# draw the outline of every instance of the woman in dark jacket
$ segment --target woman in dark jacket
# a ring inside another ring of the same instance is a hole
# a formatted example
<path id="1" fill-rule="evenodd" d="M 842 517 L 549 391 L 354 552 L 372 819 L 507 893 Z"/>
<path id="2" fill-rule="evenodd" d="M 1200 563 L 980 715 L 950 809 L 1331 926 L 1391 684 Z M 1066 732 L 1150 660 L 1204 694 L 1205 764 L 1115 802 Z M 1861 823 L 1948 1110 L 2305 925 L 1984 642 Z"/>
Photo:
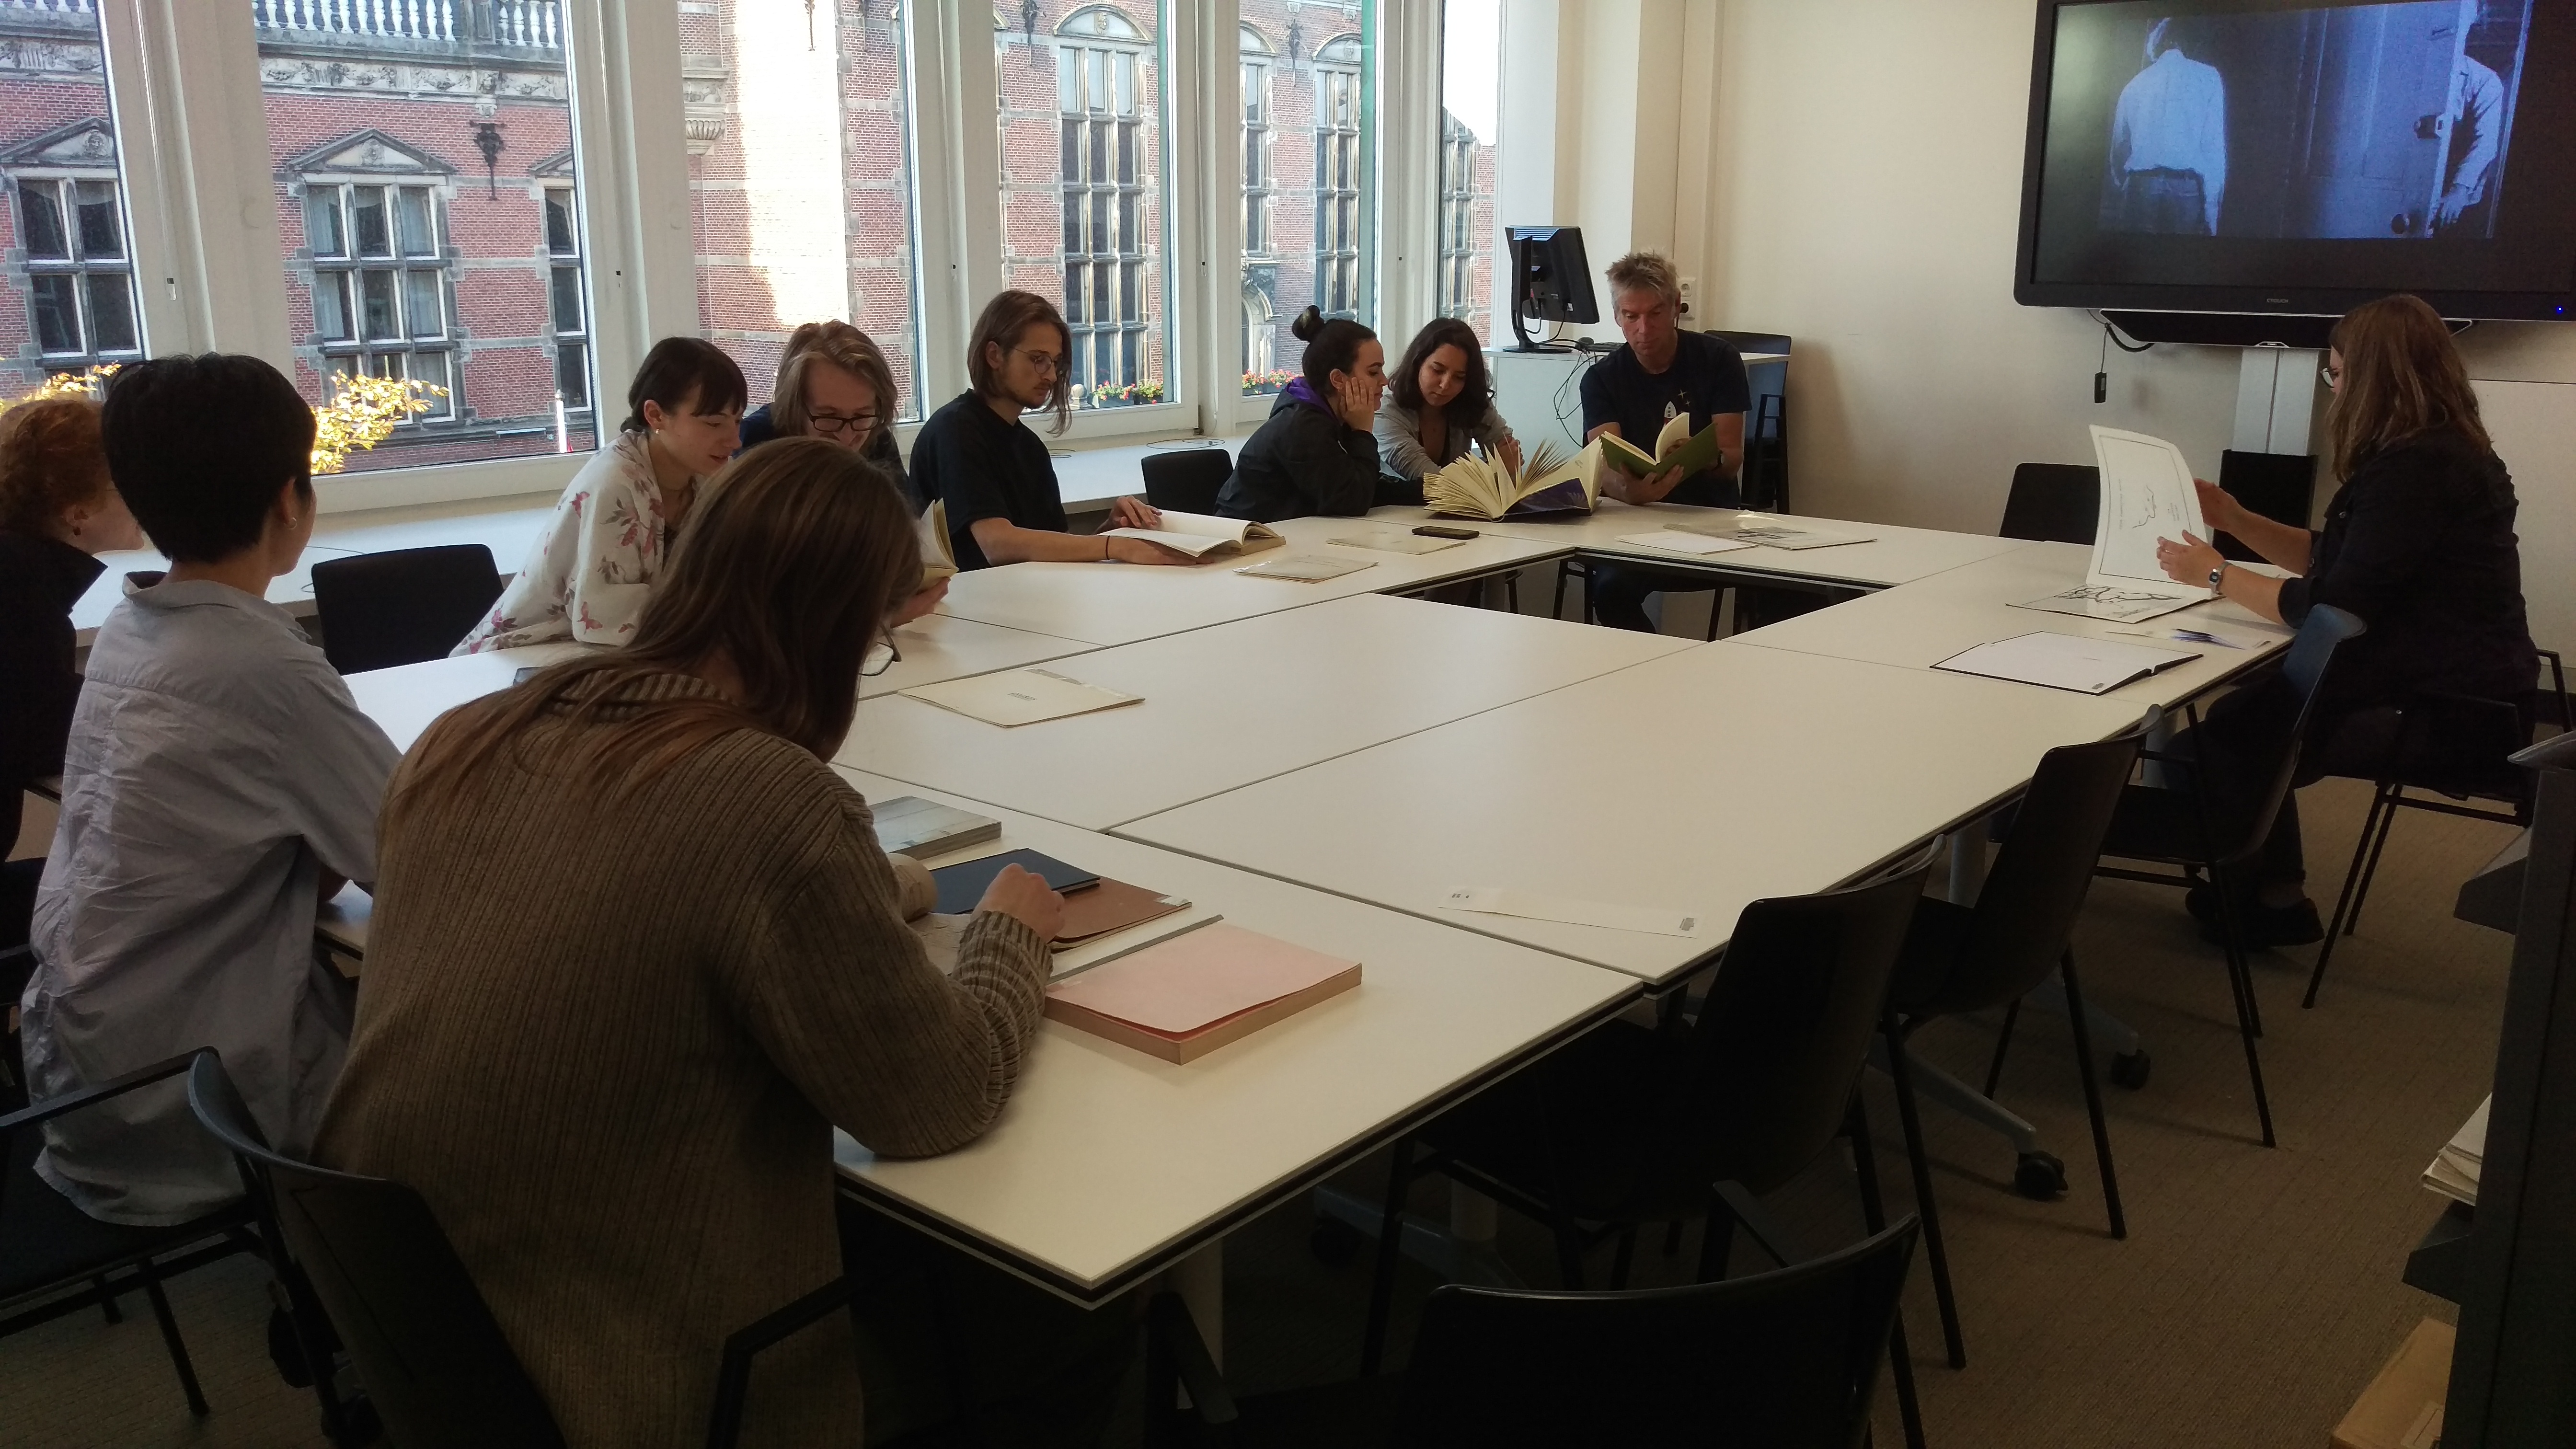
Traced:
<path id="1" fill-rule="evenodd" d="M 2363 620 L 2368 632 L 2342 647 L 2311 713 L 2298 781 L 2334 774 L 2373 775 L 2395 740 L 2389 709 L 2427 692 L 2519 702 L 2533 687 L 2538 667 L 2521 592 L 2513 487 L 2480 422 L 2476 398 L 2446 326 L 2423 300 L 2402 294 L 2363 305 L 2339 321 L 2325 374 L 2335 393 L 2327 421 L 2341 485 L 2317 533 L 2256 516 L 2211 483 L 2198 484 L 2205 519 L 2292 575 L 2278 580 L 2228 564 L 2208 542 L 2189 535 L 2159 543 L 2160 562 L 2176 580 L 2203 584 L 2263 617 L 2297 626 L 2320 603 L 2346 610 Z M 2285 801 L 2238 916 L 2250 944 L 2298 944 L 2322 938 L 2314 906 L 2306 899 L 2295 799 Z M 2286 715 L 2277 690 L 2258 687 L 2223 700 L 2202 731 L 2217 781 L 2226 784 L 2223 756 L 2259 750 L 2264 730 L 2278 732 Z M 2203 893 L 2193 909 L 2214 929 L 2218 901 Z"/>
<path id="2" fill-rule="evenodd" d="M 1312 305 L 1295 320 L 1291 331 L 1306 343 L 1301 376 L 1283 390 L 1264 424 L 1246 443 L 1216 503 L 1220 516 L 1268 522 L 1307 516 L 1359 516 L 1381 502 L 1420 501 L 1419 488 L 1387 480 L 1383 492 L 1373 423 L 1386 386 L 1384 349 L 1372 331 L 1352 320 L 1323 318 Z"/>

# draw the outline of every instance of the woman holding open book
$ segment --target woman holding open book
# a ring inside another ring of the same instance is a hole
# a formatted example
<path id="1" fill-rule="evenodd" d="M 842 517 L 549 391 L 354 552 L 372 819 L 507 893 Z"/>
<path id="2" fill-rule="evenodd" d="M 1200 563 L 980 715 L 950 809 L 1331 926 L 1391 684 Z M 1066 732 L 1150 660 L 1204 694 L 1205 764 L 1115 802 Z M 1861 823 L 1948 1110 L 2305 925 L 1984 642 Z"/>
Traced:
<path id="1" fill-rule="evenodd" d="M 1373 331 L 1350 319 L 1326 319 L 1311 305 L 1292 324 L 1293 335 L 1306 343 L 1301 376 L 1281 392 L 1265 424 L 1247 441 L 1216 503 L 1219 516 L 1268 522 L 1307 516 L 1359 516 L 1382 502 L 1420 501 L 1419 486 L 1382 491 L 1377 443 L 1372 430 L 1386 384 L 1383 347 Z"/>
<path id="2" fill-rule="evenodd" d="M 1384 474 L 1414 482 L 1468 455 L 1471 444 L 1510 475 L 1518 475 L 1522 461 L 1520 446 L 1494 404 L 1488 372 L 1478 339 L 1465 321 L 1443 317 L 1426 325 L 1411 343 L 1391 381 L 1392 399 L 1376 416 L 1374 429 Z"/>

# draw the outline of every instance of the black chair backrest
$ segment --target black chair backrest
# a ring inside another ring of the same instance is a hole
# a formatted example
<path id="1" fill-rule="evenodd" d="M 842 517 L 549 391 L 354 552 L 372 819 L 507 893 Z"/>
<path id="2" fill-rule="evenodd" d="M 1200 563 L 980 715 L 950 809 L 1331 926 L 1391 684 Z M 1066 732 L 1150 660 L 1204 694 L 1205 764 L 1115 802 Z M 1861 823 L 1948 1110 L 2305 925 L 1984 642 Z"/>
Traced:
<path id="1" fill-rule="evenodd" d="M 2051 541 L 2090 545 L 2095 541 L 2100 495 L 2099 468 L 2089 465 L 2024 463 L 2016 466 L 1998 536 L 2036 541 Z"/>
<path id="2" fill-rule="evenodd" d="M 1774 1189 L 1815 1159 L 1843 1127 L 1850 1094 L 1884 1005 L 1890 978 L 1929 868 L 1919 865 L 1880 883 L 1817 895 L 1759 900 L 1745 908 L 1709 989 L 1694 1032 L 1694 1080 L 1667 1099 L 1669 1152 L 1655 1170 L 1677 1185 L 1733 1178 L 1758 1195 Z"/>
<path id="3" fill-rule="evenodd" d="M 2261 716 L 2268 744 L 2238 767 L 2248 772 L 2240 779 L 2215 781 L 2214 798 L 2239 802 L 2238 809 L 2247 813 L 2215 822 L 2219 836 L 2210 849 L 2216 863 L 2229 864 L 2250 857 L 2264 845 L 2278 811 L 2293 786 L 2303 740 L 2336 653 L 2344 643 L 2367 632 L 2363 621 L 2346 611 L 2323 604 L 2312 606 L 2285 656 L 2276 687 L 2288 693 L 2278 701 L 2288 709 L 2266 709 Z"/>
<path id="4" fill-rule="evenodd" d="M 402 1184 L 314 1167 L 272 1151 L 214 1052 L 200 1052 L 189 1073 L 189 1100 L 200 1122 L 237 1157 L 246 1184 L 343 1339 L 392 1442 L 407 1448 L 561 1449 L 563 1437 L 455 1251 L 419 1194 Z"/>
<path id="5" fill-rule="evenodd" d="M 1708 335 L 1724 341 L 1741 353 L 1789 354 L 1792 349 L 1792 338 L 1788 335 L 1709 328 L 1700 330 Z"/>
<path id="6" fill-rule="evenodd" d="M 446 657 L 479 622 L 501 592 L 502 583 L 488 546 L 469 544 L 381 552 L 320 561 L 311 569 L 316 609 L 326 658 L 339 673 L 347 674 Z"/>
<path id="7" fill-rule="evenodd" d="M 1214 513 L 1219 493 L 1233 472 L 1233 462 L 1228 451 L 1219 445 L 1150 451 L 1140 460 L 1146 501 L 1155 508 L 1205 514 Z"/>
<path id="8" fill-rule="evenodd" d="M 1944 1013 L 1981 1010 L 2019 1000 L 2054 972 L 2080 915 L 2107 834 L 2141 750 L 2142 731 L 2095 743 L 2054 748 L 2043 756 L 1980 891 L 1961 953 L 1937 997 L 1937 1008 Z"/>
<path id="9" fill-rule="evenodd" d="M 1874 1392 L 1919 1227 L 1910 1216 L 1869 1239 L 1791 1268 L 1686 1287 L 1611 1293 L 1527 1292 L 1443 1286 L 1427 1302 L 1389 1443 L 1403 1446 L 1756 1444 L 1764 1449 L 1853 1449 L 1868 1429 Z"/>

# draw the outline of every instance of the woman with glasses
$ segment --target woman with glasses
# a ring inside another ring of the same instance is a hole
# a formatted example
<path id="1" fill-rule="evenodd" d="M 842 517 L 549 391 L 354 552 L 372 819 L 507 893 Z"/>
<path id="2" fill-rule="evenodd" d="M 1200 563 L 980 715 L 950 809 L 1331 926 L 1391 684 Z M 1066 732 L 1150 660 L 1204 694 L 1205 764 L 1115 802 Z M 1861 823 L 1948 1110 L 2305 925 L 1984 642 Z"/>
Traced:
<path id="1" fill-rule="evenodd" d="M 994 1124 L 1034 1041 L 1062 899 L 1016 866 L 995 879 L 964 932 L 954 974 L 942 975 L 905 921 L 904 881 L 875 838 L 868 805 L 828 764 L 853 723 L 862 657 L 920 571 L 917 537 L 892 489 L 852 453 L 799 438 L 754 449 L 725 470 L 625 650 L 584 655 L 447 714 L 426 733 L 387 790 L 376 879 L 379 911 L 347 1062 L 326 1112 L 315 1156 L 332 1167 L 394 1178 L 422 1193 L 571 1444 L 679 1444 L 703 1435 L 726 1336 L 842 1274 L 831 1130 L 837 1125 L 880 1154 L 915 1157 L 960 1148 Z M 745 1443 L 864 1443 L 851 1316 L 834 1315 L 762 1354 Z"/>
<path id="2" fill-rule="evenodd" d="M 2480 422 L 2479 405 L 2447 327 L 2429 304 L 2398 294 L 2357 307 L 2335 326 L 2323 380 L 2334 390 L 2326 421 L 2339 487 L 2319 532 L 2263 518 L 2208 481 L 2197 484 L 2206 524 L 2233 536 L 2289 575 L 2278 579 L 2231 564 L 2209 542 L 2191 535 L 2159 541 L 2159 560 L 2172 579 L 2201 585 L 2267 619 L 2296 625 L 2319 603 L 2359 616 L 2369 632 L 2341 647 L 2313 710 L 2298 782 L 2347 773 L 2373 778 L 2397 739 L 2395 709 L 2417 695 L 2437 693 L 2525 703 L 2534 687 L 2538 667 L 2520 587 L 2516 493 Z M 2306 896 L 2295 799 L 2283 803 L 2247 901 L 2231 902 L 2249 944 L 2288 945 L 2322 939 L 2317 912 Z M 2278 738 L 2278 700 L 2259 686 L 2223 700 L 2202 729 L 2220 787 L 2240 739 Z M 2190 903 L 2206 929 L 2216 933 L 2220 901 L 2205 889 Z"/>
<path id="3" fill-rule="evenodd" d="M 1054 411 L 1053 433 L 1060 436 L 1069 425 L 1068 330 L 1054 304 L 1032 293 L 1006 290 L 986 305 L 971 334 L 967 355 L 971 388 L 930 416 L 914 440 L 913 480 L 924 500 L 944 500 L 953 553 L 961 571 L 1025 561 L 1118 561 L 1143 564 L 1190 564 L 1192 558 L 1142 539 L 1072 534 L 1046 444 L 1022 419 L 1030 411 Z M 1108 527 L 1158 528 L 1161 515 L 1138 498 L 1120 497 L 1112 505 Z"/>

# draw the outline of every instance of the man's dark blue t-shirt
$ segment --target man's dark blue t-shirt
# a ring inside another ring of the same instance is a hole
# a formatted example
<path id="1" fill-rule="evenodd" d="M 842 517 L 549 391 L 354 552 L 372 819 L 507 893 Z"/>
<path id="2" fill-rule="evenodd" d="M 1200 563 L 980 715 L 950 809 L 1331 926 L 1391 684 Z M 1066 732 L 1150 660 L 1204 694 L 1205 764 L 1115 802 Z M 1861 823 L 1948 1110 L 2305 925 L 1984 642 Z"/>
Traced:
<path id="1" fill-rule="evenodd" d="M 1749 383 L 1740 353 L 1720 338 L 1701 333 L 1681 332 L 1671 364 L 1660 374 L 1648 373 L 1625 344 L 1583 373 L 1580 389 L 1585 433 L 1608 423 L 1618 423 L 1623 439 L 1649 452 L 1668 419 L 1688 413 L 1693 434 L 1705 429 L 1716 416 L 1746 412 L 1751 406 Z M 1685 479 L 1667 496 L 1670 502 L 1715 507 L 1740 506 L 1739 481 L 1712 468 Z"/>
<path id="2" fill-rule="evenodd" d="M 1023 529 L 1064 532 L 1068 523 L 1047 445 L 1026 423 L 1004 420 L 971 389 L 932 414 L 916 437 L 912 458 L 912 484 L 925 500 L 944 500 L 954 555 L 961 570 L 983 569 L 989 563 L 971 531 L 975 521 L 997 517 Z"/>

